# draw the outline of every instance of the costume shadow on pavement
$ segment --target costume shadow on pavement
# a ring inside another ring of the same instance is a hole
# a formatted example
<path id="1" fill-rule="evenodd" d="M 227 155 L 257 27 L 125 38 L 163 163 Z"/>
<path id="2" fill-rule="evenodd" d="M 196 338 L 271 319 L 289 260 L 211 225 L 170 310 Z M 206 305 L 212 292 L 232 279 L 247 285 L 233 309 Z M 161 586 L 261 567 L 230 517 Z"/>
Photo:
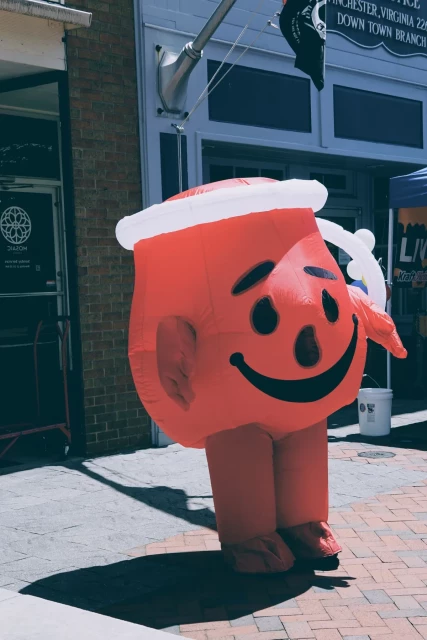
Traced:
<path id="1" fill-rule="evenodd" d="M 330 592 L 336 587 L 347 587 L 352 579 L 313 573 L 297 569 L 284 575 L 256 576 L 238 575 L 225 565 L 221 551 L 193 551 L 143 556 L 108 565 L 68 571 L 46 577 L 23 589 L 21 593 L 32 595 L 94 611 L 113 617 L 158 629 L 170 629 L 180 625 L 241 619 L 263 609 L 278 606 L 277 611 L 297 607 L 293 599 L 311 589 Z M 182 519 L 194 526 L 215 529 L 215 514 L 208 508 L 190 511 L 187 502 L 190 497 L 182 490 L 164 486 L 144 487 L 126 486 L 104 477 L 80 463 L 74 463 L 73 468 L 102 483 L 153 508 Z"/>
<path id="2" fill-rule="evenodd" d="M 294 598 L 306 592 L 313 587 L 318 592 L 332 592 L 335 587 L 348 588 L 353 578 L 343 578 L 294 570 L 285 575 L 253 576 L 235 574 L 224 564 L 221 552 L 207 551 L 162 554 L 137 558 L 107 566 L 71 571 L 44 578 L 20 592 L 70 604 L 78 597 L 80 607 L 91 609 L 108 616 L 154 628 L 172 630 L 180 625 L 222 621 L 226 620 L 235 621 L 240 625 L 246 622 L 244 618 L 250 616 L 255 612 L 272 607 L 277 607 L 277 615 L 281 615 L 281 610 L 296 607 Z M 84 598 L 88 604 L 84 607 Z"/>
<path id="3" fill-rule="evenodd" d="M 188 502 L 191 499 L 201 499 L 212 498 L 211 494 L 199 496 L 188 495 L 183 489 L 174 488 L 166 486 L 151 486 L 147 487 L 133 486 L 127 486 L 97 473 L 80 462 L 72 464 L 72 468 L 92 479 L 110 488 L 150 507 L 186 521 L 191 525 L 216 530 L 216 523 L 215 514 L 210 508 L 204 508 L 193 510 L 189 509 Z M 125 481 L 123 474 L 120 474 Z"/>

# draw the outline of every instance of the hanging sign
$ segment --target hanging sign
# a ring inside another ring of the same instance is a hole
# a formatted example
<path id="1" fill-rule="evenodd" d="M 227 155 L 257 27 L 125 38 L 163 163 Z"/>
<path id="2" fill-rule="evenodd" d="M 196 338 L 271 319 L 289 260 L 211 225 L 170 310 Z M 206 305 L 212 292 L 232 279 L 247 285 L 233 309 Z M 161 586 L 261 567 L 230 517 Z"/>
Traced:
<path id="1" fill-rule="evenodd" d="M 56 290 L 56 276 L 55 253 L 53 222 L 52 198 L 49 194 L 9 192 L 0 193 L 0 294 L 13 293 L 38 293 Z"/>
<path id="2" fill-rule="evenodd" d="M 427 207 L 418 207 L 420 208 L 399 209 L 398 215 L 397 248 L 396 262 L 394 272 L 394 282 L 395 286 L 408 288 L 419 288 L 425 287 L 427 280 Z"/>
<path id="3" fill-rule="evenodd" d="M 395 55 L 400 56 L 427 55 L 427 0 L 379 0 L 375 2 L 364 0 L 328 0 L 327 11 L 327 32 L 342 35 L 360 47 L 372 49 L 382 46 Z"/>

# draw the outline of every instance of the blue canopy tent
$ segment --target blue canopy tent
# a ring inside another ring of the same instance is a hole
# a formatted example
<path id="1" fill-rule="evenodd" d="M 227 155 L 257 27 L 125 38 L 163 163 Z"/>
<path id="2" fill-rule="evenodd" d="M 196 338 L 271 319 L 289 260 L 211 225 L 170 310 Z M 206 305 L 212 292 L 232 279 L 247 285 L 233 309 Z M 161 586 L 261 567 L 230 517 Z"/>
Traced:
<path id="1" fill-rule="evenodd" d="M 390 180 L 389 201 L 389 219 L 387 279 L 390 286 L 393 278 L 393 253 L 394 213 L 395 209 L 406 208 L 427 207 L 427 167 L 410 174 L 395 177 Z M 387 354 L 387 387 L 391 389 L 391 357 L 389 351 Z M 387 304 L 387 311 L 391 316 L 391 299 Z"/>
<path id="2" fill-rule="evenodd" d="M 427 167 L 408 175 L 395 177 L 390 180 L 390 195 L 389 193 L 390 208 L 394 209 L 403 208 L 410 208 L 427 206 Z"/>

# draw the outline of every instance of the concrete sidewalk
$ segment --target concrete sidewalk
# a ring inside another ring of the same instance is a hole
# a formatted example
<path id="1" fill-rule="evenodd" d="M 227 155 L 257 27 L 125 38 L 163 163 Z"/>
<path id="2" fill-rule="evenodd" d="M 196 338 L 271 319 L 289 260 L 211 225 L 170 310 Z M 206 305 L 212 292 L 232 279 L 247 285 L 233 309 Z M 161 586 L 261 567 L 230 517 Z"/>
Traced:
<path id="1" fill-rule="evenodd" d="M 204 452 L 173 445 L 165 449 L 149 450 L 83 461 L 73 461 L 0 475 L 0 588 L 103 614 L 199 640 L 222 637 L 273 640 L 281 638 L 332 640 L 344 638 L 427 637 L 427 614 L 423 613 L 427 597 L 427 527 L 425 520 L 427 496 L 427 453 L 354 442 L 350 442 L 357 428 L 347 425 L 330 429 L 329 435 L 336 440 L 330 446 L 331 521 L 341 542 L 345 542 L 342 569 L 334 574 L 284 576 L 267 580 L 235 576 L 224 569 L 217 539 L 209 478 Z M 363 613 L 376 613 L 374 626 L 361 622 L 358 607 L 368 607 Z M 364 458 L 357 454 L 368 452 L 394 454 L 392 458 Z M 405 621 L 414 635 L 394 635 Z M 364 591 L 381 591 L 381 603 L 370 601 L 377 596 Z M 389 610 L 395 612 L 390 624 L 383 615 Z M 427 417 L 427 413 L 415 416 L 422 423 Z M 326 602 L 335 598 L 337 611 Z M 25 640 L 46 637 L 26 634 Z M 396 428 L 407 417 L 396 417 Z M 389 593 L 385 584 L 393 584 Z"/>
<path id="2" fill-rule="evenodd" d="M 172 637 L 168 634 L 145 627 L 95 614 L 82 610 L 33 597 L 21 595 L 17 593 L 0 588 L 0 640 L 74 640 L 78 638 L 82 640 L 128 640 L 168 640 Z"/>
<path id="3" fill-rule="evenodd" d="M 170 558 L 170 563 L 193 569 L 192 581 L 181 581 L 165 590 L 142 599 L 135 597 L 120 605 L 106 608 L 103 612 L 123 619 L 158 627 L 175 624 L 172 628 L 176 634 L 197 640 L 279 640 L 288 638 L 294 640 L 411 640 L 427 638 L 427 555 L 427 453 L 394 450 L 357 444 L 343 445 L 331 445 L 331 466 L 341 463 L 343 471 L 353 467 L 363 469 L 369 478 L 381 466 L 388 470 L 391 477 L 403 474 L 408 481 L 398 488 L 331 509 L 330 521 L 343 547 L 340 570 L 329 573 L 298 571 L 283 576 L 247 577 L 228 574 L 219 557 L 211 551 L 216 537 L 208 530 L 184 534 L 133 551 L 134 555 L 143 554 L 147 557 Z M 420 473 L 425 480 L 408 483 L 412 473 Z M 395 457 L 371 458 L 372 454 L 387 454 Z"/>

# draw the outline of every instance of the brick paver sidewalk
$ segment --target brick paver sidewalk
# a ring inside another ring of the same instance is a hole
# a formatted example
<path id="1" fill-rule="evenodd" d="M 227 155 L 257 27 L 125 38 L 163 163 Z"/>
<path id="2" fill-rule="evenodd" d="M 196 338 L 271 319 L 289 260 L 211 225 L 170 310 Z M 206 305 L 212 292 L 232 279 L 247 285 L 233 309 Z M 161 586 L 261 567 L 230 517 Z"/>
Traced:
<path id="1" fill-rule="evenodd" d="M 217 536 L 212 530 L 204 529 L 171 537 L 166 540 L 128 551 L 129 556 L 168 557 L 170 563 L 191 574 L 189 578 L 165 590 L 104 610 L 107 614 L 159 628 L 196 640 L 278 640 L 282 639 L 353 640 L 409 640 L 427 637 L 427 484 L 425 479 L 349 506 L 332 509 L 330 521 L 344 549 L 339 570 L 331 573 L 297 573 L 285 576 L 261 577 L 239 576 L 229 573 L 222 563 Z M 356 465 L 385 464 L 392 475 L 394 468 L 427 472 L 427 453 L 354 444 L 340 443 L 330 446 L 330 457 L 351 461 Z M 375 460 L 357 455 L 367 451 L 394 453 L 395 457 Z"/>

